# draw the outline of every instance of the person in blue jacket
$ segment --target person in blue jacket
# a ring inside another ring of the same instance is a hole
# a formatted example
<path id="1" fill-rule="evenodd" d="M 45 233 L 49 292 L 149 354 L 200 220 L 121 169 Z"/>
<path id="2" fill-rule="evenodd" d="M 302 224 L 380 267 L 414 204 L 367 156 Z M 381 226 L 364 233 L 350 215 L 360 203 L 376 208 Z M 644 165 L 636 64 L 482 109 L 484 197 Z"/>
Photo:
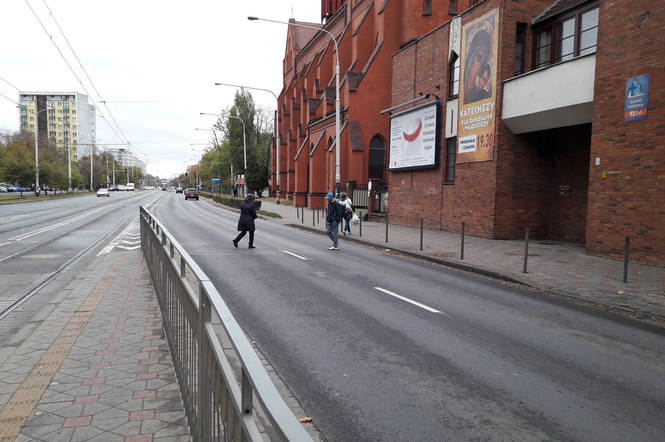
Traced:
<path id="1" fill-rule="evenodd" d="M 237 229 L 240 233 L 233 241 L 233 245 L 238 249 L 238 243 L 249 231 L 249 249 L 254 249 L 255 247 L 253 244 L 254 240 L 255 224 L 254 220 L 257 218 L 254 201 L 256 196 L 249 194 L 241 205 L 241 212 Z"/>
<path id="2" fill-rule="evenodd" d="M 334 197 L 334 193 L 328 193 L 325 198 L 328 202 L 328 211 L 326 219 L 327 227 L 327 233 L 329 237 L 333 242 L 333 246 L 328 249 L 330 250 L 338 250 L 339 243 L 338 238 L 339 225 L 343 217 L 344 209 Z"/>

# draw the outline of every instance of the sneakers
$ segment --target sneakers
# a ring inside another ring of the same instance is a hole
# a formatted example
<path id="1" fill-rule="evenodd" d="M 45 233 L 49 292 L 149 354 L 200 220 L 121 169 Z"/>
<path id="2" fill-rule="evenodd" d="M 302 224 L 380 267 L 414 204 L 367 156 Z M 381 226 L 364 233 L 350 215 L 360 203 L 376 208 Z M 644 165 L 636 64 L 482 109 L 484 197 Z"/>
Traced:
<path id="1" fill-rule="evenodd" d="M 334 246 L 333 246 L 328 249 L 330 250 L 338 250 L 338 247 Z"/>
<path id="2" fill-rule="evenodd" d="M 346 231 L 343 231 L 343 235 L 346 236 Z"/>
<path id="3" fill-rule="evenodd" d="M 235 240 L 232 241 L 235 248 L 238 248 L 238 242 Z"/>

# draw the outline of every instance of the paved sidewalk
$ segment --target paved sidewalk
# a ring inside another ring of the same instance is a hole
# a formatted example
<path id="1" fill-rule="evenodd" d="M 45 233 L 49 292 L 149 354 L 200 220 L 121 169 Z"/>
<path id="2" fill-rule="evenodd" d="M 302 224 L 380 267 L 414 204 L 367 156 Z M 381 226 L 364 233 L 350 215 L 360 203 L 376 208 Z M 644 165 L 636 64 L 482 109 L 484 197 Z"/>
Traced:
<path id="1" fill-rule="evenodd" d="M 161 336 L 161 317 L 153 288 L 140 249 L 125 251 L 115 250 L 96 258 L 56 297 L 58 304 L 52 312 L 44 313 L 43 322 L 16 350 L 0 359 L 0 441 L 49 441 L 169 442 L 190 441 L 166 341 Z"/>
<path id="2" fill-rule="evenodd" d="M 442 231 L 425 229 L 423 233 L 423 251 L 420 250 L 420 227 L 388 225 L 388 240 L 386 244 L 386 227 L 384 223 L 363 222 L 361 235 L 360 226 L 354 224 L 351 237 L 340 235 L 341 245 L 338 253 L 344 253 L 344 241 L 359 242 L 400 253 L 518 283 L 597 305 L 613 311 L 619 311 L 665 328 L 665 268 L 629 263 L 628 282 L 623 282 L 624 262 L 585 254 L 584 245 L 544 240 L 530 240 L 527 273 L 523 273 L 525 244 L 523 240 L 492 240 L 469 236 L 465 237 L 464 259 L 461 259 L 461 235 Z M 313 218 L 311 210 L 305 209 L 304 215 L 291 205 L 277 204 L 268 200 L 262 200 L 262 210 L 278 213 L 283 219 L 267 218 L 287 225 L 325 233 L 325 215 Z"/>

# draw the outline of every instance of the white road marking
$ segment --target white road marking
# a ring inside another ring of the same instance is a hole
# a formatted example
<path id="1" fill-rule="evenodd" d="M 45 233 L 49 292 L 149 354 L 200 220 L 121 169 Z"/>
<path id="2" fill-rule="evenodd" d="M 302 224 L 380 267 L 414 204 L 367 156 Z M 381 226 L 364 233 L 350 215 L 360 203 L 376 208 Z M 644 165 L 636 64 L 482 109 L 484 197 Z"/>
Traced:
<path id="1" fill-rule="evenodd" d="M 385 289 L 378 287 L 374 287 L 375 289 L 397 298 L 417 306 L 433 313 L 441 313 L 445 315 L 446 314 L 442 312 L 420 303 L 407 298 Z"/>
<path id="2" fill-rule="evenodd" d="M 278 250 L 280 251 L 288 254 L 298 258 L 302 260 L 308 260 L 308 258 L 303 257 L 291 252 L 284 250 Z"/>
<path id="3" fill-rule="evenodd" d="M 116 248 L 128 250 L 133 250 L 137 249 L 141 247 L 140 245 L 132 247 L 122 246 L 120 245 Z"/>
<path id="4" fill-rule="evenodd" d="M 118 245 L 122 239 L 122 237 L 126 235 L 128 231 L 134 228 L 134 224 L 138 221 L 138 217 L 126 227 L 126 229 L 117 236 L 105 247 L 99 252 L 97 256 L 110 253 L 114 247 Z M 139 247 L 141 246 L 136 246 Z"/>
<path id="5" fill-rule="evenodd" d="M 0 247 L 4 246 L 5 245 L 12 243 L 10 242 L 2 242 L 1 244 L 0 242 Z"/>
<path id="6" fill-rule="evenodd" d="M 25 234 L 14 237 L 9 239 L 11 241 L 20 241 L 39 234 L 52 230 L 65 225 L 69 224 L 87 217 L 95 213 L 105 209 L 106 208 L 98 208 L 100 209 L 93 210 L 89 212 L 75 218 L 44 228 Z"/>

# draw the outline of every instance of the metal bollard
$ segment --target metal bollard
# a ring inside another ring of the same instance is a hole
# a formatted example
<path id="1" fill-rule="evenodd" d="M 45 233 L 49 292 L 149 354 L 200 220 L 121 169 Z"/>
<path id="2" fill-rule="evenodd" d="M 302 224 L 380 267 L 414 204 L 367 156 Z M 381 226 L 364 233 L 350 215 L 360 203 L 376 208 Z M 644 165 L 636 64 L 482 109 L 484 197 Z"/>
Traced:
<path id="1" fill-rule="evenodd" d="M 463 261 L 464 257 L 464 249 L 465 231 L 465 222 L 462 222 L 461 241 L 461 258 Z"/>
<path id="2" fill-rule="evenodd" d="M 421 217 L 420 228 L 420 251 L 424 250 L 423 249 L 423 232 L 424 218 Z"/>
<path id="3" fill-rule="evenodd" d="M 386 212 L 386 235 L 385 242 L 388 243 L 388 230 L 389 222 L 388 215 Z"/>
<path id="4" fill-rule="evenodd" d="M 301 211 L 301 216 L 302 220 L 301 223 L 304 224 L 304 216 L 305 208 L 304 205 Z"/>
<path id="5" fill-rule="evenodd" d="M 629 251 L 630 243 L 630 237 L 626 235 L 625 240 L 625 252 L 624 267 L 623 282 L 627 282 L 628 274 Z"/>
<path id="6" fill-rule="evenodd" d="M 529 236 L 529 228 L 526 228 L 525 241 L 525 247 L 524 260 L 523 273 L 527 273 L 528 252 Z"/>
<path id="7" fill-rule="evenodd" d="M 315 211 L 313 208 L 312 213 L 312 218 L 313 226 L 314 228 L 316 224 L 315 221 Z"/>
<path id="8" fill-rule="evenodd" d="M 359 217 L 359 236 L 362 237 L 362 217 Z"/>
<path id="9" fill-rule="evenodd" d="M 320 209 L 318 209 L 316 210 L 317 218 L 317 225 L 320 221 Z"/>

